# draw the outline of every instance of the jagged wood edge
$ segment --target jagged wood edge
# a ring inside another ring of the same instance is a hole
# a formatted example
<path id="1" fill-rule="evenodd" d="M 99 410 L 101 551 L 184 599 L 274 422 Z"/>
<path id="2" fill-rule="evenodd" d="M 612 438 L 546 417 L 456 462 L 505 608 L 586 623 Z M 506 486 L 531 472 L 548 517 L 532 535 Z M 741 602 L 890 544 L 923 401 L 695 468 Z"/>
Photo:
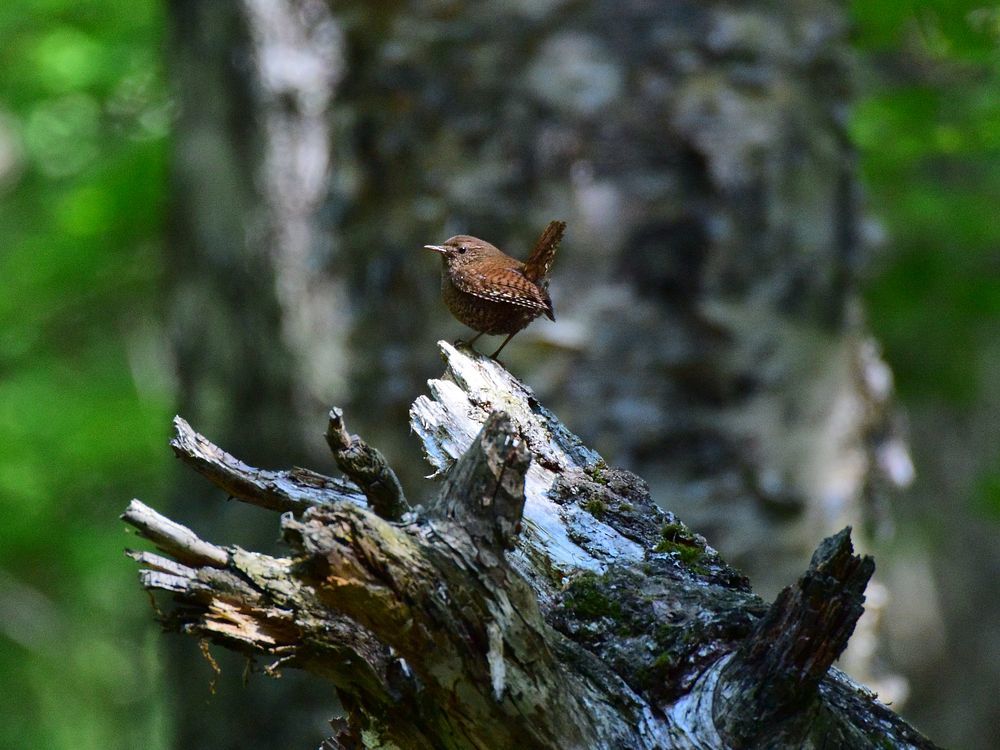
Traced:
<path id="1" fill-rule="evenodd" d="M 332 478 L 303 468 L 275 471 L 252 467 L 228 453 L 194 430 L 187 421 L 176 415 L 173 421 L 175 434 L 169 443 L 176 456 L 193 469 L 235 499 L 275 511 L 300 514 L 310 507 L 318 507 L 345 500 L 360 504 L 366 501 L 364 494 L 353 482 L 340 478 Z"/>

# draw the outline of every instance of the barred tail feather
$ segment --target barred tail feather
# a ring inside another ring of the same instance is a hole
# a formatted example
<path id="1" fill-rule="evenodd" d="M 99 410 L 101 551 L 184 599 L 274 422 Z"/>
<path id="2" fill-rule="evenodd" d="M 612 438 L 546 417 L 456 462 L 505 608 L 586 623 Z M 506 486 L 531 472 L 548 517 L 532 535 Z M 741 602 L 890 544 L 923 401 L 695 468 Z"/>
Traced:
<path id="1" fill-rule="evenodd" d="M 556 250 L 563 236 L 567 224 L 562 221 L 552 221 L 547 226 L 537 241 L 525 264 L 523 271 L 524 276 L 530 280 L 537 283 L 548 275 Z"/>

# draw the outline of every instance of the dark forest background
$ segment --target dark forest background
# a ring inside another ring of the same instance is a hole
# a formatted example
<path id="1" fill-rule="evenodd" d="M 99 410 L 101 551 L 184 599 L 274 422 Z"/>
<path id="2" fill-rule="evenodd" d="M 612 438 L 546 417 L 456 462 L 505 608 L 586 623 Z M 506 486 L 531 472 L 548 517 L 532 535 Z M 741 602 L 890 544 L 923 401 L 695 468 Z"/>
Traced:
<path id="1" fill-rule="evenodd" d="M 607 23 L 600 3 L 515 3 L 503 24 L 460 3 L 429 4 L 424 12 L 396 2 L 373 14 L 366 3 L 7 0 L 0 8 L 0 508 L 0 747 L 44 748 L 299 747 L 315 747 L 335 706 L 326 687 L 289 673 L 278 683 L 256 674 L 242 687 L 242 661 L 225 658 L 216 696 L 212 672 L 190 643 L 161 636 L 121 549 L 131 543 L 116 518 L 132 495 L 156 502 L 215 541 L 274 547 L 271 519 L 224 505 L 177 471 L 166 445 L 171 417 L 178 412 L 226 448 L 250 462 L 334 471 L 320 439 L 327 405 L 338 402 L 413 486 L 426 471 L 406 424 L 406 406 L 440 370 L 434 341 L 464 334 L 437 301 L 437 265 L 418 248 L 462 230 L 484 235 L 520 254 L 550 217 L 571 222 L 552 286 L 560 322 L 523 333 L 506 352 L 508 364 L 591 445 L 652 481 L 657 497 L 746 570 L 765 596 L 791 580 L 827 527 L 786 519 L 796 479 L 762 473 L 748 491 L 728 454 L 676 416 L 693 397 L 716 407 L 733 399 L 732 383 L 711 368 L 760 353 L 729 354 L 722 336 L 712 359 L 678 352 L 674 331 L 690 332 L 691 311 L 678 304 L 701 250 L 734 226 L 733 254 L 707 255 L 741 281 L 780 277 L 801 261 L 792 293 L 817 304 L 803 311 L 783 301 L 781 325 L 818 327 L 870 358 L 872 378 L 893 376 L 896 391 L 864 437 L 887 478 L 863 491 L 848 518 L 863 526 L 881 583 L 868 599 L 879 614 L 854 669 L 929 737 L 949 748 L 995 748 L 1000 680 L 1000 223 L 1000 9 L 972 2 L 788 3 L 767 11 L 831 35 L 817 67 L 803 67 L 788 38 L 748 14 L 725 26 L 739 42 L 715 39 L 705 58 L 769 100 L 787 79 L 798 85 L 805 166 L 770 168 L 766 118 L 743 100 L 687 89 L 687 120 L 655 74 L 656 57 L 704 40 L 670 39 L 643 48 L 643 28 Z M 798 235 L 775 249 L 745 243 L 742 170 L 795 177 L 767 199 L 771 215 L 787 207 Z M 711 139 L 704 110 L 734 103 L 749 132 L 763 127 L 764 160 L 730 158 L 746 145 Z M 616 78 L 619 65 L 642 74 L 650 109 L 603 127 L 600 110 L 631 85 Z M 810 257 L 813 224 L 844 226 L 850 258 Z M 722 308 L 687 345 L 699 352 L 728 319 Z M 677 144 L 660 151 L 655 117 L 668 115 Z M 742 514 L 735 503 L 754 492 L 767 512 Z M 832 274 L 828 288 L 814 289 L 813 268 Z M 740 435 L 754 432 L 753 413 L 740 413 Z M 687 3 L 665 3 L 659 14 L 686 13 Z M 712 514 L 725 501 L 736 526 Z M 296 7 L 297 22 L 282 26 L 286 7 Z M 517 67 L 529 52 L 540 64 Z"/>

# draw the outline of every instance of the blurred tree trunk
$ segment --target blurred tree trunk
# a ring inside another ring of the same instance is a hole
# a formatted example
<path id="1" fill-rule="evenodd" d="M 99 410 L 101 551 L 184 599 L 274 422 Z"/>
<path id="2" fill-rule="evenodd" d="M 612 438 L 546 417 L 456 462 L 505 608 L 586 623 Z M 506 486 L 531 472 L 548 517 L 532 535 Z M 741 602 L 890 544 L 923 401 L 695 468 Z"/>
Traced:
<path id="1" fill-rule="evenodd" d="M 203 421 L 263 464 L 307 463 L 304 435 L 321 431 L 323 411 L 311 409 L 317 370 L 323 369 L 324 401 L 343 397 L 338 367 L 342 367 L 346 308 L 335 278 L 309 274 L 312 267 L 325 265 L 331 251 L 327 230 L 317 221 L 317 209 L 325 195 L 329 160 L 328 108 L 340 68 L 341 41 L 325 4 L 317 1 L 249 0 L 240 3 L 175 0 L 169 4 L 171 27 L 170 67 L 180 114 L 175 127 L 170 237 L 169 318 L 179 380 L 179 411 Z M 326 730 L 332 701 L 297 674 L 273 686 L 258 678 L 239 684 L 244 661 L 219 655 L 223 671 L 216 696 L 210 696 L 211 668 L 185 644 L 175 644 L 169 665 L 176 688 L 176 747 L 313 747 Z M 176 492 L 178 513 L 213 535 L 235 534 L 242 544 L 275 546 L 274 532 L 267 519 L 237 507 L 206 503 L 204 488 L 179 475 Z M 313 420 L 289 420 L 289 414 L 312 415 Z"/>
<path id="2" fill-rule="evenodd" d="M 891 378 L 865 333 L 852 282 L 864 256 L 853 154 L 843 131 L 850 67 L 842 5 L 833 2 L 751 3 L 562 2 L 323 4 L 318 0 L 224 3 L 173 0 L 171 61 L 182 114 L 177 124 L 171 308 L 183 413 L 253 463 L 307 462 L 300 432 L 321 430 L 321 404 L 342 403 L 355 415 L 357 429 L 385 451 L 408 487 L 423 470 L 406 433 L 406 410 L 425 379 L 439 370 L 434 339 L 463 333 L 438 301 L 438 265 L 419 246 L 467 230 L 520 254 L 550 218 L 566 219 L 570 228 L 553 273 L 557 323 L 537 323 L 505 350 L 506 360 L 598 451 L 650 479 L 657 501 L 680 515 L 751 577 L 758 591 L 773 594 L 804 568 L 818 539 L 848 523 L 863 527 L 877 487 L 879 461 L 900 482 L 910 467 L 886 423 Z M 278 716 L 289 731 L 302 725 L 276 710 L 245 707 L 235 711 L 209 705 L 211 716 L 232 715 L 237 726 L 219 730 L 239 745 L 305 746 L 291 737 L 262 739 L 256 719 Z M 181 724 L 183 741 L 194 743 L 207 709 L 198 683 Z M 185 514 L 206 513 L 193 486 L 178 485 Z"/>
<path id="3" fill-rule="evenodd" d="M 377 14 L 358 2 L 342 13 L 352 61 L 337 102 L 336 162 L 348 177 L 335 183 L 334 202 L 348 206 L 339 227 L 359 293 L 356 363 L 364 378 L 399 382 L 398 388 L 356 390 L 368 413 L 387 414 L 386 424 L 397 424 L 430 348 L 407 349 L 431 320 L 435 331 L 457 330 L 436 298 L 437 264 L 421 256 L 419 245 L 463 231 L 485 236 L 516 254 L 553 217 L 569 221 L 567 239 L 555 264 L 553 291 L 558 323 L 537 323 L 505 352 L 506 359 L 599 451 L 650 479 L 659 502 L 690 520 L 770 595 L 806 563 L 815 540 L 847 523 L 872 531 L 882 519 L 879 498 L 890 485 L 908 483 L 913 467 L 889 420 L 892 379 L 864 325 L 854 280 L 866 257 L 854 154 L 845 132 L 852 63 L 842 5 L 834 2 L 753 3 L 595 2 L 469 4 L 399 4 Z M 873 583 L 870 612 L 851 669 L 870 681 L 871 631 L 885 590 Z M 886 682 L 878 687 L 898 701 L 902 693 Z"/>

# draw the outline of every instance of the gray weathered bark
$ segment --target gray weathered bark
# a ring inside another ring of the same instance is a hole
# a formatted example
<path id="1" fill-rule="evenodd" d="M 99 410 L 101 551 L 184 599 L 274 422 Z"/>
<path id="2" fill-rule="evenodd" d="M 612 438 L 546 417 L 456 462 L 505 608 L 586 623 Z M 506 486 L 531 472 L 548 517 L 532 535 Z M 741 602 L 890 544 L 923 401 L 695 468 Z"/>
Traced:
<path id="1" fill-rule="evenodd" d="M 415 748 L 818 748 L 935 747 L 844 674 L 831 669 L 859 619 L 873 561 L 853 555 L 848 530 L 828 539 L 817 550 L 807 573 L 768 607 L 750 591 L 747 580 L 674 516 L 657 508 L 641 478 L 607 466 L 498 363 L 442 343 L 449 368 L 412 407 L 412 425 L 443 483 L 431 502 L 392 521 L 397 505 L 384 503 L 383 486 L 399 486 L 383 458 L 370 449 L 340 455 L 347 476 L 381 476 L 380 487 L 360 493 L 348 480 L 332 480 L 308 471 L 270 472 L 254 469 L 217 448 L 177 419 L 176 454 L 231 496 L 263 507 L 287 510 L 280 526 L 293 555 L 284 558 L 208 543 L 135 500 L 122 518 L 171 557 L 135 551 L 145 589 L 172 593 L 176 605 L 160 616 L 167 627 L 271 662 L 264 671 L 276 675 L 284 666 L 308 670 L 332 682 L 348 712 L 327 745 Z M 341 414 L 331 411 L 331 434 L 342 429 Z"/>

